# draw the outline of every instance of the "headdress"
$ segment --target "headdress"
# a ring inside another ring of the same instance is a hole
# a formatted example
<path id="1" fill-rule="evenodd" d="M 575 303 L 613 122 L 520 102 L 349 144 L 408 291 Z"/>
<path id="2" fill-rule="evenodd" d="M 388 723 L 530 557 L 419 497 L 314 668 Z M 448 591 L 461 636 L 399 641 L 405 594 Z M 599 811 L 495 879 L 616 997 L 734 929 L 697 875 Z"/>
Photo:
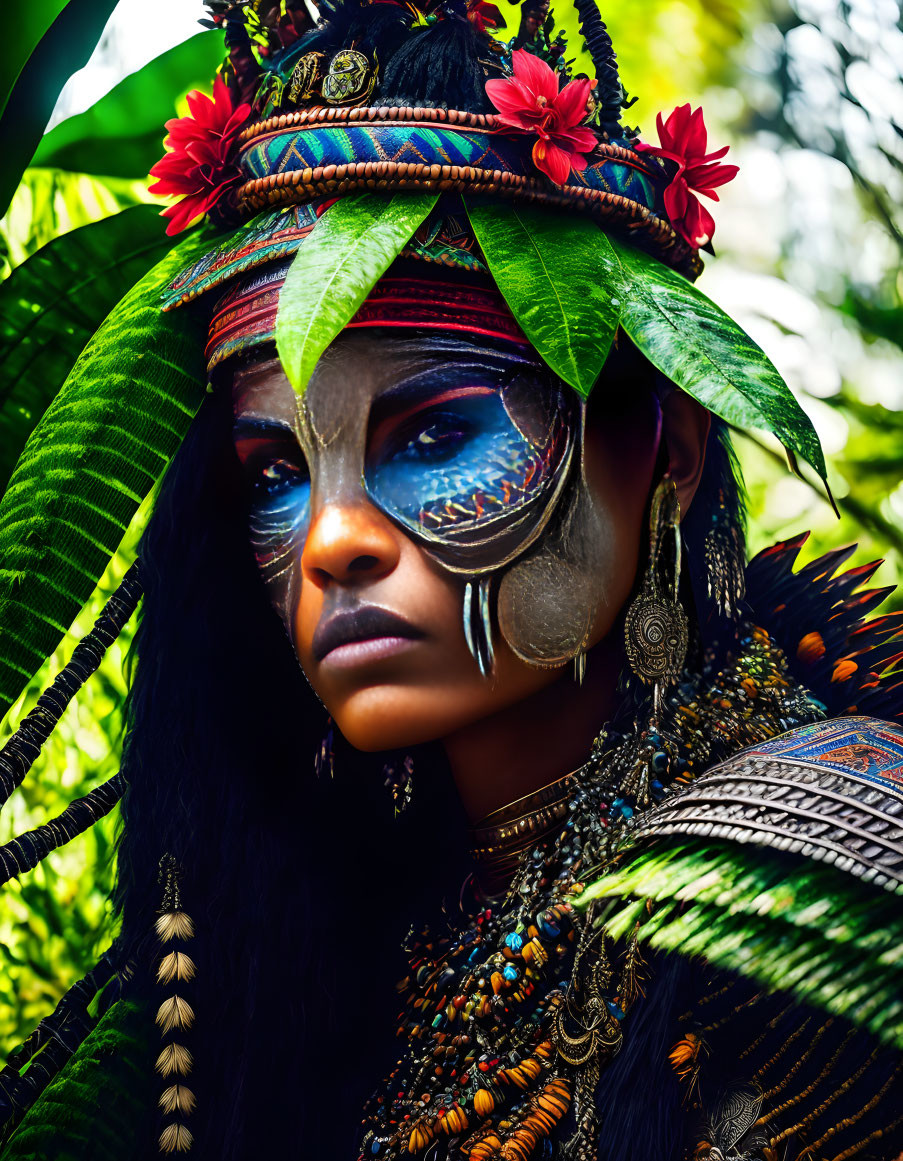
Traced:
<path id="1" fill-rule="evenodd" d="M 660 124 L 661 146 L 648 147 L 619 120 L 625 100 L 606 27 L 590 0 L 577 3 L 586 48 L 572 67 L 544 37 L 496 39 L 497 12 L 485 2 L 325 4 L 315 27 L 303 5 L 210 1 L 211 23 L 225 29 L 228 58 L 214 84 L 213 97 L 190 96 L 190 116 L 169 123 L 168 154 L 155 169 L 160 190 L 181 195 L 166 214 L 174 231 L 204 213 L 220 228 L 237 227 L 223 242 L 206 227 L 192 232 L 128 293 L 88 344 L 23 450 L 0 507 L 0 606 L 5 632 L 0 661 L 0 698 L 9 705 L 58 641 L 91 591 L 138 505 L 160 477 L 204 396 L 202 323 L 190 309 L 159 310 L 193 298 L 279 259 L 290 259 L 274 328 L 279 355 L 295 389 L 302 391 L 319 354 L 354 315 L 414 236 L 429 236 L 453 194 L 458 216 L 518 325 L 551 369 L 584 398 L 591 391 L 619 327 L 672 380 L 729 422 L 768 428 L 824 478 L 824 460 L 811 425 L 763 352 L 687 279 L 701 270 L 697 247 L 710 244 L 711 227 L 695 193 L 711 193 L 735 172 L 707 150 L 701 111 L 682 107 Z"/>

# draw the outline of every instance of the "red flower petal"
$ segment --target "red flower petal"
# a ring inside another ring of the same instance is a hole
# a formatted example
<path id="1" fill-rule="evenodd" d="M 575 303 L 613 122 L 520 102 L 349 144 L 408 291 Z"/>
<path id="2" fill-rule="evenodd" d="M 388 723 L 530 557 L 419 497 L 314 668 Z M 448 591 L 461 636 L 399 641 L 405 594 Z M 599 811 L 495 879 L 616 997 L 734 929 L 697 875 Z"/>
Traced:
<path id="1" fill-rule="evenodd" d="M 542 114 L 533 95 L 518 81 L 512 78 L 510 79 L 494 79 L 486 82 L 485 90 L 490 99 L 501 114 L 512 117 L 521 117 L 528 113 L 538 118 Z"/>
<path id="2" fill-rule="evenodd" d="M 595 134 L 587 127 L 579 126 L 572 129 L 551 131 L 548 136 L 563 148 L 571 147 L 572 150 L 579 152 L 588 152 L 595 148 L 597 141 Z M 580 167 L 585 168 L 585 164 Z"/>
<path id="3" fill-rule="evenodd" d="M 564 184 L 567 180 L 571 167 L 569 154 L 550 141 L 538 140 L 533 147 L 532 156 L 535 165 L 557 184 Z"/>
<path id="4" fill-rule="evenodd" d="M 519 81 L 536 97 L 543 97 L 547 103 L 552 103 L 558 95 L 558 81 L 556 73 L 546 62 L 525 50 L 519 49 L 512 52 L 512 66 L 515 79 Z"/>
<path id="5" fill-rule="evenodd" d="M 707 209 L 691 194 L 686 213 L 678 227 L 679 231 L 683 236 L 693 247 L 698 248 L 710 242 L 715 226 L 714 219 Z"/>
<path id="6" fill-rule="evenodd" d="M 578 79 L 570 82 L 559 92 L 554 102 L 554 109 L 560 120 L 561 128 L 570 128 L 578 125 L 586 115 L 591 82 L 587 79 Z"/>
<path id="7" fill-rule="evenodd" d="M 688 184 L 699 192 L 706 193 L 732 180 L 739 171 L 739 167 L 735 165 L 708 165 L 702 166 L 688 167 L 684 175 Z"/>

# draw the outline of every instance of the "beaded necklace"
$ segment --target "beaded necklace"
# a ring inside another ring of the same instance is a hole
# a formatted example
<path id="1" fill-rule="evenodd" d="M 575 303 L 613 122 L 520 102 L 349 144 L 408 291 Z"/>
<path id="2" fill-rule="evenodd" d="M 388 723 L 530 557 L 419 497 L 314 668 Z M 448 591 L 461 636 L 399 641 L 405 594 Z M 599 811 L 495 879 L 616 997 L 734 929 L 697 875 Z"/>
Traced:
<path id="1" fill-rule="evenodd" d="M 506 894 L 490 899 L 472 884 L 470 900 L 441 932 L 426 930 L 408 936 L 409 974 L 399 988 L 405 1000 L 397 1035 L 405 1042 L 402 1057 L 364 1109 L 364 1135 L 359 1160 L 428 1157 L 429 1161 L 466 1157 L 473 1161 L 526 1161 L 535 1155 L 552 1158 L 558 1141 L 573 1161 L 594 1159 L 598 1131 L 595 1092 L 602 1066 L 621 1046 L 623 1020 L 640 991 L 642 965 L 635 931 L 624 947 L 614 948 L 592 910 L 579 904 L 584 886 L 612 864 L 638 815 L 713 764 L 742 748 L 820 717 L 821 712 L 789 676 L 784 657 L 764 630 L 750 625 L 742 629 L 735 652 L 720 669 L 711 655 L 699 675 L 684 674 L 666 700 L 656 726 L 604 727 L 585 766 L 567 778 L 567 807 L 551 833 L 525 849 Z"/>

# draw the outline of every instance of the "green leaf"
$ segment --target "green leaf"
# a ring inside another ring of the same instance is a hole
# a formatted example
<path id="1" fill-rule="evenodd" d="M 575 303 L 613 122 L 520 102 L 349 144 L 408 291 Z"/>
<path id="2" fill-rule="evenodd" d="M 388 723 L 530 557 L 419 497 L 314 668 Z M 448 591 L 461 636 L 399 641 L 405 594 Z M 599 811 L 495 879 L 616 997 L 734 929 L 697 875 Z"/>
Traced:
<path id="1" fill-rule="evenodd" d="M 0 55 L 3 81 L 0 87 L 0 98 L 5 106 L 0 117 L 0 155 L 4 158 L 0 176 L 0 218 L 5 214 L 13 194 L 47 124 L 58 96 L 68 78 L 88 61 L 117 0 L 70 0 L 64 5 L 58 0 L 28 0 L 28 4 L 18 4 L 16 13 L 5 20 Z"/>
<path id="2" fill-rule="evenodd" d="M 157 210 L 150 206 L 136 206 L 96 223 L 80 227 L 47 244 L 20 265 L 0 287 L 0 490 L 5 485 L 28 435 L 60 388 L 88 340 L 118 301 L 173 245 L 165 233 Z"/>
<path id="3" fill-rule="evenodd" d="M 91 174 L 138 179 L 146 178 L 150 167 L 163 156 L 164 122 L 175 114 L 177 102 L 182 95 L 196 88 L 209 93 L 215 71 L 223 56 L 222 34 L 214 30 L 199 33 L 157 57 L 138 71 L 125 78 L 91 108 L 58 124 L 40 142 L 32 164 Z"/>
<path id="4" fill-rule="evenodd" d="M 28 439 L 0 506 L 0 714 L 21 691 L 62 637 L 93 590 L 143 498 L 148 494 L 178 447 L 204 396 L 204 330 L 201 320 L 190 310 L 161 314 L 159 296 L 175 275 L 210 248 L 211 237 L 201 230 L 182 241 L 123 298 L 85 348 L 65 384 Z"/>
<path id="5" fill-rule="evenodd" d="M 479 203 L 466 199 L 467 213 L 495 281 L 521 328 L 549 367 L 586 399 L 604 364 L 618 326 L 619 312 L 615 290 L 621 275 L 606 235 L 589 219 L 519 206 Z"/>
<path id="6" fill-rule="evenodd" d="M 303 394 L 319 357 L 365 301 L 374 285 L 397 257 L 438 200 L 438 194 L 399 193 L 389 198 L 369 193 L 360 193 L 337 200 L 321 217 L 293 260 L 280 295 L 276 323 L 276 345 L 282 365 L 295 391 Z"/>
<path id="7" fill-rule="evenodd" d="M 632 341 L 660 371 L 714 414 L 737 426 L 765 429 L 774 433 L 791 453 L 803 457 L 825 481 L 826 468 L 821 446 L 813 425 L 768 357 L 740 326 L 690 282 L 654 258 L 610 238 L 610 243 L 622 267 L 621 324 Z"/>

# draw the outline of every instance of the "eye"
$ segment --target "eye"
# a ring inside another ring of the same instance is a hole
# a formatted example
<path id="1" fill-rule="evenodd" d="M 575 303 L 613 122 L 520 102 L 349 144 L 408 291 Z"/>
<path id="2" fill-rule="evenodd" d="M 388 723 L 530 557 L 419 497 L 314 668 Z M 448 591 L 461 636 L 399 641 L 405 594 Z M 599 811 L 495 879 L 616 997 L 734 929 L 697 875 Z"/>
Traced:
<path id="1" fill-rule="evenodd" d="M 418 414 L 402 426 L 394 435 L 380 457 L 383 462 L 400 459 L 430 463 L 442 463 L 454 456 L 474 435 L 474 425 L 458 413 L 444 411 L 431 411 Z"/>
<path id="2" fill-rule="evenodd" d="M 258 498 L 263 499 L 277 498 L 298 485 L 307 484 L 308 478 L 306 470 L 299 469 L 297 465 L 286 459 L 279 459 L 266 462 L 259 467 L 253 478 L 253 489 Z"/>

